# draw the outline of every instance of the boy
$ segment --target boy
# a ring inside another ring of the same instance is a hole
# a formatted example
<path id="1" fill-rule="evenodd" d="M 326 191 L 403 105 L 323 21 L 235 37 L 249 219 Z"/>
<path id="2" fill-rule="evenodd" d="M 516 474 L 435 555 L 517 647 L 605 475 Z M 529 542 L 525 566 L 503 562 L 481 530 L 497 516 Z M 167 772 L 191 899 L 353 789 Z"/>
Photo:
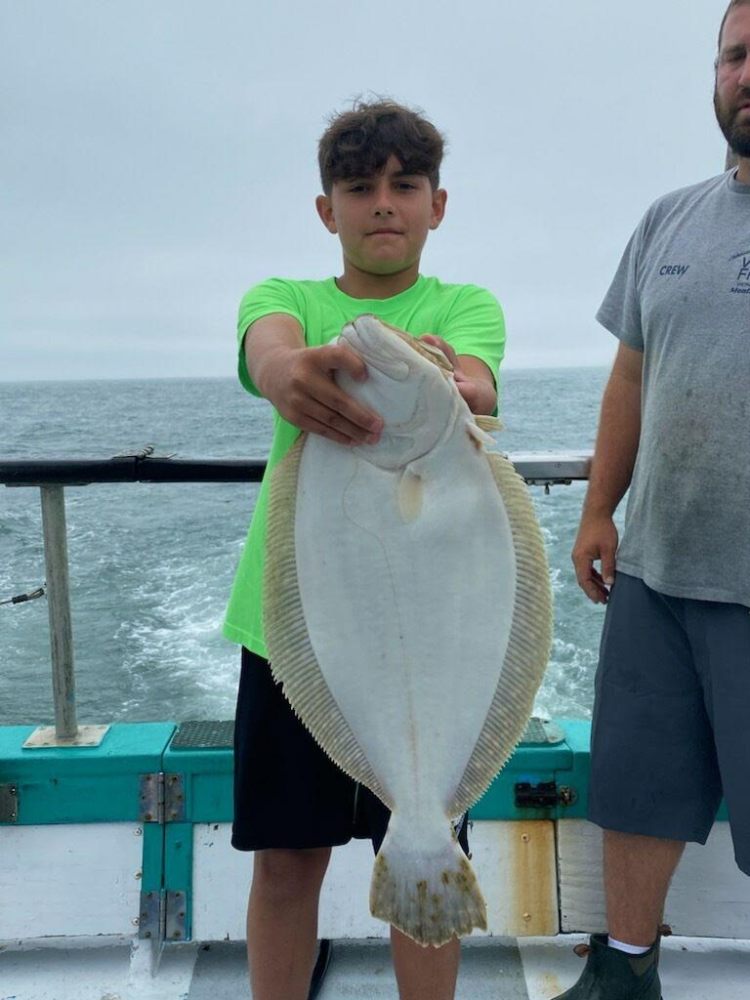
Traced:
<path id="1" fill-rule="evenodd" d="M 504 349 L 504 322 L 499 305 L 487 291 L 471 285 L 447 285 L 419 274 L 420 255 L 429 231 L 441 225 L 447 193 L 438 186 L 444 140 L 422 115 L 389 101 L 358 105 L 333 119 L 318 145 L 323 192 L 315 204 L 324 226 L 339 237 L 343 253 L 343 275 L 323 281 L 266 280 L 242 299 L 239 320 L 239 377 L 246 390 L 266 397 L 277 410 L 268 471 L 282 458 L 302 430 L 323 435 L 345 446 L 378 441 L 382 419 L 340 391 L 333 378 L 340 369 L 363 381 L 367 367 L 352 350 L 330 343 L 347 321 L 369 312 L 443 349 L 454 365 L 459 390 L 474 413 L 493 413 L 497 402 L 495 377 Z M 267 475 L 261 490 L 227 612 L 225 635 L 243 646 L 235 741 L 235 814 L 232 843 L 237 849 L 256 851 L 248 912 L 248 953 L 253 1000 L 307 1000 L 316 949 L 318 897 L 332 847 L 357 837 L 372 837 L 376 851 L 385 833 L 389 813 L 370 792 L 356 785 L 332 764 L 298 721 L 271 678 L 262 638 L 262 589 Z M 391 936 L 395 971 L 402 1000 L 452 1000 L 460 957 L 458 939 L 439 949 L 424 949 L 392 928 Z M 459 839 L 467 851 L 465 818 Z"/>

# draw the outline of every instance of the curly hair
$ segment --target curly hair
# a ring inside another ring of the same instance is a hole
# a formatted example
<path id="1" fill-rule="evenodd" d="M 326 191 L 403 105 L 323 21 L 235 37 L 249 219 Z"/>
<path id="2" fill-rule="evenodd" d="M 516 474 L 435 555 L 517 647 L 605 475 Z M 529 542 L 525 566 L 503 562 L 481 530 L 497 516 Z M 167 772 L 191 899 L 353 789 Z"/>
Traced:
<path id="1" fill-rule="evenodd" d="M 359 177 L 369 177 L 381 171 L 391 155 L 396 156 L 405 172 L 427 176 L 433 189 L 439 188 L 439 173 L 446 140 L 421 111 L 414 110 L 387 99 L 371 102 L 357 101 L 350 110 L 334 115 L 319 142 L 318 157 L 322 186 L 326 195 L 330 195 L 333 185 L 336 181 Z"/>

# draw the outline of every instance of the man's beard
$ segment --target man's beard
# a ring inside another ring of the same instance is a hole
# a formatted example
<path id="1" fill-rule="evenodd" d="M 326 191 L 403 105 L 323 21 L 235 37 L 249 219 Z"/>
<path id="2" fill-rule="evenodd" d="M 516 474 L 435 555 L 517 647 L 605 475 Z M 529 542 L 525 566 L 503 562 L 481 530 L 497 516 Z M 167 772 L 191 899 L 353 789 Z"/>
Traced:
<path id="1" fill-rule="evenodd" d="M 714 94 L 714 108 L 718 124 L 731 150 L 739 157 L 750 158 L 750 118 L 743 124 L 738 123 L 737 118 L 738 111 L 723 107 L 715 89 Z"/>

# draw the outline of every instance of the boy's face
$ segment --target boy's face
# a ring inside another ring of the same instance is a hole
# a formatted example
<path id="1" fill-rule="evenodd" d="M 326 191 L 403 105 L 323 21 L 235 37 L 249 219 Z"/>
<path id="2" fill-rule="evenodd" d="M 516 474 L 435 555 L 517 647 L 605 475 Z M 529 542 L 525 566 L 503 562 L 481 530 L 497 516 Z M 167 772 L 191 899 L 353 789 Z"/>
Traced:
<path id="1" fill-rule="evenodd" d="M 318 213 L 329 232 L 338 234 L 346 261 L 366 274 L 389 275 L 401 272 L 418 263 L 429 230 L 437 228 L 443 218 L 447 196 L 443 189 L 433 190 L 426 175 L 405 175 L 398 159 L 391 154 L 381 173 L 365 178 L 357 178 L 335 182 L 330 196 L 320 195 L 316 202 Z"/>

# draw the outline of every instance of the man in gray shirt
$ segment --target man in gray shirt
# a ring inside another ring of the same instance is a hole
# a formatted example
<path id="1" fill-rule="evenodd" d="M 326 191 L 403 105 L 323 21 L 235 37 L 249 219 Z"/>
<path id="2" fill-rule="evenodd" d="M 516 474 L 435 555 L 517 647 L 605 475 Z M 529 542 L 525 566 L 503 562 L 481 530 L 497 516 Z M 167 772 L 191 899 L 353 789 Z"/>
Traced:
<path id="1" fill-rule="evenodd" d="M 604 829 L 604 869 L 609 935 L 593 935 L 584 974 L 559 1000 L 660 1000 L 658 937 L 669 882 L 687 841 L 705 842 L 723 794 L 727 802 L 737 865 L 750 875 L 750 738 L 746 722 L 750 701 L 750 0 L 732 0 L 721 25 L 714 100 L 718 122 L 738 161 L 738 169 L 657 200 L 636 228 L 597 319 L 621 341 L 604 397 L 590 482 L 573 556 L 578 583 L 594 603 L 607 603 L 592 729 L 592 760 L 589 817 Z M 611 516 L 630 485 L 622 544 Z"/>

